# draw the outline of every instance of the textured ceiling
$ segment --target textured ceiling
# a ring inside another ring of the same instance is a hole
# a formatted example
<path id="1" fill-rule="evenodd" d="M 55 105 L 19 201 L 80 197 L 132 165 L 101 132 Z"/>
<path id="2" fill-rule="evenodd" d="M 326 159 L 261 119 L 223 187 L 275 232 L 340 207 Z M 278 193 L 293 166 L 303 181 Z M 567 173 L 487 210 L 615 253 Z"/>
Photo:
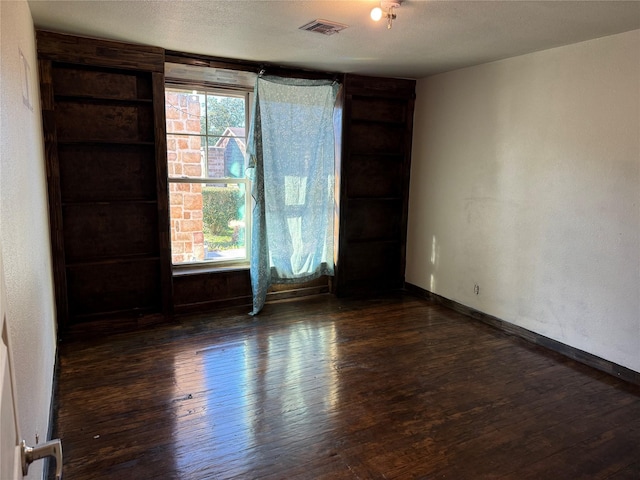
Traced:
<path id="1" fill-rule="evenodd" d="M 383 20 L 375 24 L 369 17 L 369 10 L 380 3 L 374 0 L 323 0 L 255 1 L 242 0 L 174 1 L 28 0 L 36 27 L 56 31 L 162 47 L 171 50 L 330 71 L 410 78 L 420 78 L 437 73 L 640 28 L 640 1 L 458 1 L 404 0 L 390 31 Z M 331 36 L 299 30 L 300 26 L 317 18 L 350 25 L 346 30 Z"/>

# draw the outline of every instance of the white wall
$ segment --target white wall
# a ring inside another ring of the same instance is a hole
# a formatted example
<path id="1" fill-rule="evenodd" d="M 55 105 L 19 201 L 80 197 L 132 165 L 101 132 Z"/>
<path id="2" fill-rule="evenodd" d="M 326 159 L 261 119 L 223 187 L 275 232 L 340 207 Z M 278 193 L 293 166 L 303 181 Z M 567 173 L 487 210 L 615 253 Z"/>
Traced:
<path id="1" fill-rule="evenodd" d="M 22 436 L 30 446 L 35 444 L 35 434 L 44 442 L 48 432 L 54 361 L 56 349 L 54 307 L 48 222 L 48 215 L 37 67 L 33 22 L 26 1 L 0 1 L 0 51 L 1 55 L 0 80 L 0 246 L 4 265 L 6 305 L 16 378 L 19 421 Z M 29 478 L 42 478 L 42 461 L 31 465 Z"/>
<path id="2" fill-rule="evenodd" d="M 406 280 L 411 284 L 640 372 L 640 30 L 625 33 L 434 76 L 418 81 L 412 159 Z M 476 282 L 480 288 L 479 296 L 473 293 Z"/>

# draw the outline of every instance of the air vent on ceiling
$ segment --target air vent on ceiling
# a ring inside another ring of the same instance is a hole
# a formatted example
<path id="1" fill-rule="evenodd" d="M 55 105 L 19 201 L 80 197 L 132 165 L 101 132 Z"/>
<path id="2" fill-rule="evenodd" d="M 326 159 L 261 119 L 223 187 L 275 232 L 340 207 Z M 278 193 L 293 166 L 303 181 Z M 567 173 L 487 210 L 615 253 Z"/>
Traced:
<path id="1" fill-rule="evenodd" d="M 341 24 L 339 23 L 321 19 L 317 19 L 298 28 L 300 29 L 320 33 L 326 35 L 332 35 L 341 31 L 348 27 L 348 25 Z"/>

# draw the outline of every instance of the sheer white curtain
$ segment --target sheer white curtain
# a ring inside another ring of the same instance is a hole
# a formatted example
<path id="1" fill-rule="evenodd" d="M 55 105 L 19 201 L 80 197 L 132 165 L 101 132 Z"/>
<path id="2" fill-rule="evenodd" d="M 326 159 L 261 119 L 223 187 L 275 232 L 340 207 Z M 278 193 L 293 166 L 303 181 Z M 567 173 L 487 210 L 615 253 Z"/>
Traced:
<path id="1" fill-rule="evenodd" d="M 337 83 L 330 80 L 310 80 L 262 76 L 256 80 L 254 109 L 248 145 L 249 161 L 248 176 L 252 179 L 255 204 L 253 216 L 251 274 L 253 293 L 253 316 L 263 308 L 269 286 L 274 283 L 299 283 L 311 280 L 321 275 L 334 275 L 333 259 L 334 153 L 333 111 L 338 89 Z"/>

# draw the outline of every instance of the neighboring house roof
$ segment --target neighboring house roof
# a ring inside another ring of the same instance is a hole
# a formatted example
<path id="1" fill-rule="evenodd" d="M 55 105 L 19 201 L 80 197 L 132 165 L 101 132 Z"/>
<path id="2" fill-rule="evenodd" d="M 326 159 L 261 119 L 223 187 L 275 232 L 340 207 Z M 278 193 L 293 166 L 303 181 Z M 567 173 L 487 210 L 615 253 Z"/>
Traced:
<path id="1" fill-rule="evenodd" d="M 215 147 L 225 148 L 232 137 L 236 142 L 243 154 L 246 153 L 245 128 L 241 127 L 227 127 L 218 141 L 216 142 Z"/>

